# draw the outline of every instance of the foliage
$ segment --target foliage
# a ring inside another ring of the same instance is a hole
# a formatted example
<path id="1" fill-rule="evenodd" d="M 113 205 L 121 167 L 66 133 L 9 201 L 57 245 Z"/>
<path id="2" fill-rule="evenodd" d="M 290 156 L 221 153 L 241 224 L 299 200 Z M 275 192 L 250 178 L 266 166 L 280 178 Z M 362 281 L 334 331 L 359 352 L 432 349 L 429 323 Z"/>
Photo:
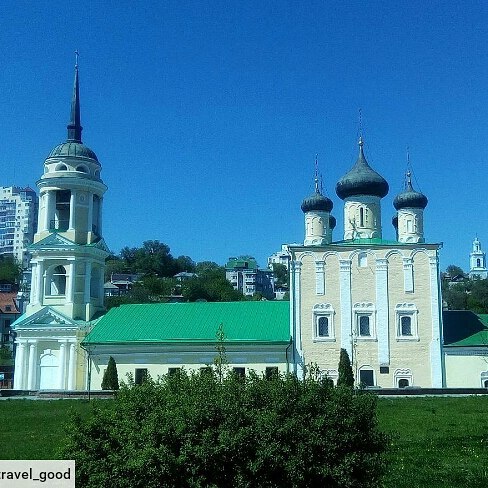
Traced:
<path id="1" fill-rule="evenodd" d="M 0 365 L 11 365 L 13 360 L 13 357 L 12 352 L 9 348 L 5 346 L 1 346 L 0 349 Z"/>
<path id="2" fill-rule="evenodd" d="M 464 271 L 459 266 L 453 265 L 452 264 L 446 267 L 446 273 L 450 275 L 450 277 L 463 276 L 464 276 Z"/>
<path id="3" fill-rule="evenodd" d="M 119 386 L 118 375 L 116 365 L 114 358 L 110 356 L 107 367 L 104 373 L 101 386 L 103 390 L 118 390 Z"/>
<path id="4" fill-rule="evenodd" d="M 62 454 L 63 458 L 76 460 L 77 485 L 88 488 L 108 485 L 133 488 L 174 487 L 225 487 L 254 488 L 327 486 L 332 487 L 377 487 L 385 466 L 383 456 L 386 446 L 386 437 L 378 431 L 375 414 L 376 398 L 367 394 L 355 395 L 351 389 L 333 388 L 327 383 L 313 380 L 300 381 L 291 375 L 268 380 L 253 374 L 244 379 L 228 374 L 221 383 L 216 375 L 205 372 L 188 374 L 184 371 L 155 380 L 149 379 L 141 385 L 123 385 L 111 409 L 94 408 L 89 419 L 83 420 L 75 415 L 67 427 L 67 442 Z"/>
<path id="5" fill-rule="evenodd" d="M 348 354 L 345 349 L 341 348 L 340 353 L 339 363 L 338 370 L 338 378 L 337 385 L 339 386 L 354 387 L 354 379 L 353 372 L 350 359 Z"/>
<path id="6" fill-rule="evenodd" d="M 11 256 L 7 255 L 0 255 L 0 281 L 15 284 L 20 282 L 22 271 L 21 267 L 15 258 Z"/>
<path id="7" fill-rule="evenodd" d="M 222 322 L 218 328 L 216 334 L 216 350 L 217 354 L 214 360 L 214 365 L 216 373 L 221 382 L 228 367 L 228 362 L 226 354 L 225 341 L 226 338 Z"/>
<path id="8" fill-rule="evenodd" d="M 289 275 L 288 270 L 286 266 L 280 263 L 273 263 L 273 272 L 276 279 L 276 286 L 288 286 L 289 282 Z"/>

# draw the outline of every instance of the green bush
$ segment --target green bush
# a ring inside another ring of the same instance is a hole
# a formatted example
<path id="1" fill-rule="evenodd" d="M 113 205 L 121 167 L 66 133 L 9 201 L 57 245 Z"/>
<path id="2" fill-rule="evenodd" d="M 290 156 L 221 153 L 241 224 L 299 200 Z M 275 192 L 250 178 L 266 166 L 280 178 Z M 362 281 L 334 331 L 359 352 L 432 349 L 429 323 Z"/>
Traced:
<path id="1" fill-rule="evenodd" d="M 354 387 L 354 379 L 353 372 L 349 356 L 345 349 L 341 348 L 340 352 L 340 356 L 338 368 L 338 378 L 337 385 L 340 386 Z"/>
<path id="2" fill-rule="evenodd" d="M 118 375 L 116 365 L 114 358 L 110 356 L 107 367 L 104 373 L 102 380 L 102 385 L 101 383 L 102 390 L 118 390 L 119 386 Z"/>
<path id="3" fill-rule="evenodd" d="M 75 415 L 67 427 L 67 443 L 62 453 L 63 458 L 76 460 L 77 486 L 98 488 L 104 486 L 135 488 L 170 487 L 186 488 L 221 487 L 253 488 L 268 487 L 377 487 L 386 467 L 383 456 L 388 439 L 377 430 L 374 397 L 367 394 L 354 394 L 352 389 L 331 387 L 329 383 L 310 379 L 301 381 L 292 376 L 266 379 L 253 374 L 245 379 L 229 374 L 221 382 L 215 373 L 188 373 L 184 372 L 154 380 L 150 378 L 141 385 L 123 385 L 111 408 L 94 408 L 90 418 L 83 420 Z"/>

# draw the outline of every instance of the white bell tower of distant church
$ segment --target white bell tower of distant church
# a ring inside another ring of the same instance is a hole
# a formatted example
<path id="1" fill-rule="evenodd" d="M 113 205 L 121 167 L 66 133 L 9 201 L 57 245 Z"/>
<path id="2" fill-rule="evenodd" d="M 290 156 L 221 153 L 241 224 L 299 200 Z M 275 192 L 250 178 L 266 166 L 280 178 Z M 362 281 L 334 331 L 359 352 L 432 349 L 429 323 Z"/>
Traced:
<path id="1" fill-rule="evenodd" d="M 29 249 L 32 254 L 32 280 L 30 300 L 25 313 L 12 326 L 16 334 L 14 388 L 33 390 L 41 389 L 70 390 L 85 387 L 84 368 L 85 361 L 78 345 L 90 323 L 104 310 L 103 302 L 104 262 L 109 253 L 102 236 L 102 210 L 103 196 L 107 188 L 100 178 L 101 166 L 94 152 L 82 143 L 81 131 L 78 65 L 76 62 L 70 121 L 67 140 L 53 149 L 45 161 L 43 174 L 37 183 L 40 192 L 38 230 Z"/>
<path id="2" fill-rule="evenodd" d="M 473 242 L 472 246 L 472 250 L 470 254 L 470 266 L 469 277 L 472 279 L 486 279 L 488 276 L 488 270 L 486 266 L 486 253 L 483 252 L 481 248 L 481 244 L 477 236 Z"/>

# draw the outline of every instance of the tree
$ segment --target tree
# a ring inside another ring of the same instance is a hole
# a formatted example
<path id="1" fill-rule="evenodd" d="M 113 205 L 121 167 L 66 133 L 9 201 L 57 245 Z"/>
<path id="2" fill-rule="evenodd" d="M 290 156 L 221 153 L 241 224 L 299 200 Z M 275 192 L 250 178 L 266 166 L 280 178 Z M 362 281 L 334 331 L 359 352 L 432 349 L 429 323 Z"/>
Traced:
<path id="1" fill-rule="evenodd" d="M 217 354 L 214 360 L 214 365 L 218 376 L 220 381 L 222 381 L 225 372 L 228 367 L 228 363 L 226 354 L 225 341 L 225 335 L 223 325 L 224 324 L 220 323 L 216 333 L 216 348 Z"/>
<path id="2" fill-rule="evenodd" d="M 97 488 L 104 485 L 138 488 L 174 487 L 183 488 L 209 487 L 272 488 L 287 486 L 294 488 L 325 486 L 329 487 L 370 488 L 379 486 L 385 467 L 384 453 L 387 446 L 387 437 L 378 431 L 375 412 L 376 398 L 370 394 L 356 395 L 352 389 L 331 387 L 328 382 L 309 378 L 302 382 L 294 376 L 277 376 L 272 382 L 254 373 L 242 379 L 230 373 L 221 382 L 216 374 L 182 373 L 162 376 L 155 381 L 149 378 L 140 385 L 123 384 L 113 403 L 93 407 L 90 417 L 73 416 L 66 428 L 66 446 L 60 454 L 62 458 L 76 460 L 76 484 L 88 488 Z"/>
<path id="3" fill-rule="evenodd" d="M 340 352 L 340 356 L 338 370 L 338 377 L 337 386 L 344 386 L 352 388 L 354 387 L 354 377 L 352 368 L 349 356 L 345 349 L 341 348 Z"/>
<path id="4" fill-rule="evenodd" d="M 288 286 L 289 280 L 289 275 L 288 270 L 285 265 L 284 265 L 280 263 L 273 263 L 273 272 L 276 279 L 276 286 L 282 287 L 283 286 Z"/>
<path id="5" fill-rule="evenodd" d="M 133 273 L 140 273 L 148 275 L 154 274 L 160 277 L 171 277 L 178 272 L 178 266 L 176 261 L 171 254 L 169 246 L 156 240 L 144 241 L 141 248 L 133 248 L 125 247 L 121 250 L 120 255 L 128 270 Z"/>
<path id="6" fill-rule="evenodd" d="M 453 265 L 452 264 L 446 267 L 446 273 L 450 275 L 451 278 L 457 276 L 464 276 L 464 271 L 459 266 Z"/>
<path id="7" fill-rule="evenodd" d="M 116 364 L 114 358 L 110 356 L 107 367 L 104 373 L 101 386 L 103 390 L 118 390 L 119 386 L 117 370 Z"/>
<path id="8" fill-rule="evenodd" d="M 22 274 L 22 270 L 21 267 L 14 257 L 7 255 L 0 255 L 0 281 L 6 282 L 12 284 L 16 284 L 20 282 L 20 278 Z"/>

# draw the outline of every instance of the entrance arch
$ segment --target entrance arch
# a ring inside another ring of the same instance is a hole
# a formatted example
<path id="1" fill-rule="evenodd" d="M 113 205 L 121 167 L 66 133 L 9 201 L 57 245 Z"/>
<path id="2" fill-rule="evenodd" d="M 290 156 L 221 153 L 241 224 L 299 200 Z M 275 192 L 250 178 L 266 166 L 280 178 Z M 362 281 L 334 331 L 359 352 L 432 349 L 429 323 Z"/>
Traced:
<path id="1" fill-rule="evenodd" d="M 58 361 L 57 357 L 50 353 L 41 356 L 40 363 L 40 380 L 39 389 L 57 389 L 58 371 Z"/>

